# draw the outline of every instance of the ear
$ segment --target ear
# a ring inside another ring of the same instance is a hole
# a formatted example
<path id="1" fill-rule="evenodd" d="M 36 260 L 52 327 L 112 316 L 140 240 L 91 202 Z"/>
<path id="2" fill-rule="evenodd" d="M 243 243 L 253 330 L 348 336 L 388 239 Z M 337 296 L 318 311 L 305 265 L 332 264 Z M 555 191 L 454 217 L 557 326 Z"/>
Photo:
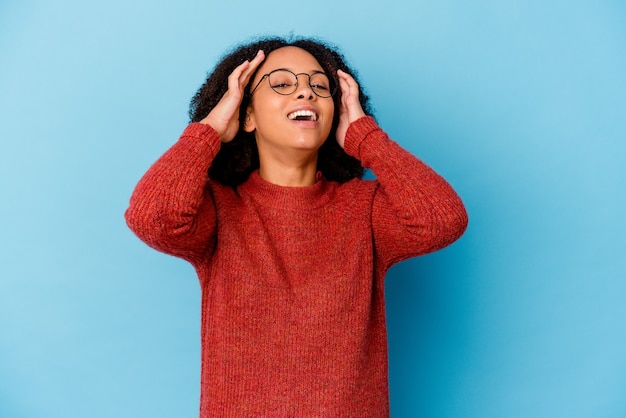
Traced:
<path id="1" fill-rule="evenodd" d="M 255 131 L 256 129 L 256 125 L 254 121 L 254 115 L 251 108 L 249 107 L 248 107 L 243 125 L 243 128 L 245 132 L 251 133 Z"/>

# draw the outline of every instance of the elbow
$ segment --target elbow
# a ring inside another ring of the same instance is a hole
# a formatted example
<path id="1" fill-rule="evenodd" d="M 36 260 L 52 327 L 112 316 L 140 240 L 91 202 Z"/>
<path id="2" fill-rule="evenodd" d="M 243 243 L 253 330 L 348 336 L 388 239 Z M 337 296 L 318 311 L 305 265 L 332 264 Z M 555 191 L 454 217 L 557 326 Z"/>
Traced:
<path id="1" fill-rule="evenodd" d="M 151 246 L 154 246 L 154 243 L 162 240 L 167 231 L 163 224 L 163 221 L 159 215 L 157 210 L 146 205 L 139 205 L 131 201 L 131 203 L 125 212 L 124 215 L 125 220 L 128 227 L 139 239 Z"/>
<path id="2" fill-rule="evenodd" d="M 135 232 L 140 229 L 140 223 L 138 213 L 134 206 L 130 205 L 124 213 L 124 217 L 126 224 L 131 231 Z"/>
<path id="3" fill-rule="evenodd" d="M 468 227 L 469 221 L 469 217 L 465 208 L 462 204 L 461 207 L 456 217 L 456 223 L 455 221 L 456 229 L 457 239 L 461 237 L 464 234 Z"/>
<path id="4" fill-rule="evenodd" d="M 143 241 L 152 246 L 162 242 L 170 242 L 183 241 L 196 233 L 197 225 L 195 213 L 188 213 L 174 214 L 160 208 L 151 205 L 141 206 L 131 204 L 124 214 L 127 226 Z"/>
<path id="5" fill-rule="evenodd" d="M 439 226 L 441 236 L 444 237 L 444 246 L 450 245 L 461 237 L 467 229 L 469 222 L 468 214 L 463 204 L 459 202 L 453 210 L 446 211 L 445 215 L 441 217 Z"/>
<path id="6" fill-rule="evenodd" d="M 146 212 L 142 210 L 135 205 L 131 204 L 126 210 L 124 214 L 124 218 L 127 226 L 133 233 L 143 241 L 146 241 L 149 235 L 148 231 L 154 231 L 154 227 L 153 227 L 149 216 L 147 216 Z"/>
<path id="7" fill-rule="evenodd" d="M 430 227 L 428 229 L 428 233 L 432 240 L 432 246 L 427 252 L 435 251 L 447 247 L 459 239 L 467 229 L 469 220 L 467 212 L 462 203 L 458 203 L 447 207 L 445 209 L 441 208 L 431 215 Z"/>

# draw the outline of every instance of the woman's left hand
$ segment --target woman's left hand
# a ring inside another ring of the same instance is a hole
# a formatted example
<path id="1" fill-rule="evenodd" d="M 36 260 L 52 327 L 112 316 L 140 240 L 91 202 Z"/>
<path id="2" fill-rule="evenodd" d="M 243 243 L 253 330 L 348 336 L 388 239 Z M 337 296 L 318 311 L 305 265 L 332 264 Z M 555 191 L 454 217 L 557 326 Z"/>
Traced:
<path id="1" fill-rule="evenodd" d="M 347 131 L 350 124 L 365 115 L 359 100 L 359 86 L 353 77 L 341 70 L 337 70 L 337 74 L 342 95 L 339 113 L 339 121 L 336 132 L 336 137 L 337 141 L 342 148 L 344 147 L 345 137 Z"/>

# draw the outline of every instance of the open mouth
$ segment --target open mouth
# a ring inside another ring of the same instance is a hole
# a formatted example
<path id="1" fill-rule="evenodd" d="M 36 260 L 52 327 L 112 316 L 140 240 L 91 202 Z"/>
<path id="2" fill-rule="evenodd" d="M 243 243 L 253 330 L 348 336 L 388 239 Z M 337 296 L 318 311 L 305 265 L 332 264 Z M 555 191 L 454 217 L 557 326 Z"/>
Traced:
<path id="1" fill-rule="evenodd" d="M 308 110 L 298 110 L 287 115 L 287 116 L 290 120 L 303 121 L 310 121 L 314 122 L 318 120 L 318 116 L 314 111 Z"/>

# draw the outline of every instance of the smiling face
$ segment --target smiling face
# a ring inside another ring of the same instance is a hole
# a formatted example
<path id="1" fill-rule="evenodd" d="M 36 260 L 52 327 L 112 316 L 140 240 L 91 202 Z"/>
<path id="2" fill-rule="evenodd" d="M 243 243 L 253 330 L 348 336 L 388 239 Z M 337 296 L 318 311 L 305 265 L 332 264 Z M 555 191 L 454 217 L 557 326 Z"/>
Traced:
<path id="1" fill-rule="evenodd" d="M 246 122 L 245 130 L 255 134 L 260 157 L 267 152 L 273 153 L 296 150 L 316 152 L 328 137 L 332 126 L 334 110 L 333 97 L 323 98 L 314 93 L 313 88 L 323 96 L 323 86 L 316 83 L 315 76 L 311 79 L 312 89 L 307 74 L 324 71 L 313 55 L 298 47 L 289 46 L 275 50 L 269 54 L 250 83 L 253 89 L 253 95 L 247 111 L 249 118 Z M 297 75 L 298 82 L 294 92 L 290 94 L 279 94 L 285 87 L 287 79 L 283 80 L 280 72 L 276 77 L 269 77 L 264 75 L 279 69 L 285 69 Z"/>

